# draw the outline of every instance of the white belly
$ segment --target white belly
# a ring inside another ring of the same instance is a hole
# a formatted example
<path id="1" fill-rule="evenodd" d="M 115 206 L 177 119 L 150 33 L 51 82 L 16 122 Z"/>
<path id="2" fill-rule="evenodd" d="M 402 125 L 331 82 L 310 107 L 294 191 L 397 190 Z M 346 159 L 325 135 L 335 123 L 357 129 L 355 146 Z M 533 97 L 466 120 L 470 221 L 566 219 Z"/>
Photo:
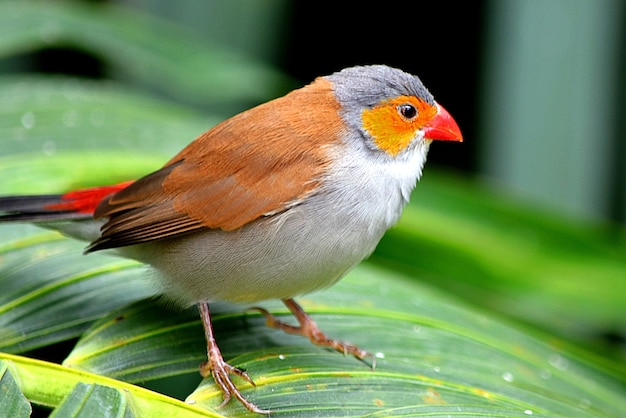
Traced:
<path id="1" fill-rule="evenodd" d="M 299 205 L 281 214 L 255 222 L 236 231 L 206 230 L 171 239 L 118 249 L 120 255 L 137 259 L 152 266 L 158 271 L 165 286 L 165 292 L 175 299 L 185 303 L 204 301 L 224 300 L 236 302 L 250 302 L 273 298 L 288 298 L 331 285 L 345 275 L 348 271 L 372 252 L 387 228 L 348 216 L 330 213 L 321 214 L 309 211 L 309 205 Z"/>
<path id="2" fill-rule="evenodd" d="M 354 266 L 371 254 L 387 229 L 397 222 L 421 171 L 428 147 L 427 142 L 418 152 L 412 153 L 409 157 L 383 161 L 344 159 L 348 163 L 335 166 L 332 187 L 327 183 L 317 194 L 310 196 L 284 212 L 259 219 L 235 231 L 205 230 L 174 238 L 116 249 L 120 255 L 136 259 L 155 267 L 169 297 L 189 305 L 201 301 L 214 301 L 253 302 L 266 299 L 289 298 L 331 285 L 341 278 Z"/>

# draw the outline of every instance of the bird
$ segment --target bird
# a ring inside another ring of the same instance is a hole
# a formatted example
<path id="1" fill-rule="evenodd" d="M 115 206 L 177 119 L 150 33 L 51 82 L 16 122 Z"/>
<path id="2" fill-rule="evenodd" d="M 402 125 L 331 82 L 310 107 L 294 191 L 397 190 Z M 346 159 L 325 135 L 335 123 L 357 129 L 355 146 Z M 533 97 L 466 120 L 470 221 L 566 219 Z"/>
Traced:
<path id="1" fill-rule="evenodd" d="M 166 297 L 184 306 L 197 305 L 204 328 L 207 345 L 207 361 L 199 366 L 203 378 L 211 375 L 223 394 L 222 407 L 234 397 L 250 411 L 261 414 L 270 413 L 244 397 L 231 378 L 237 376 L 255 385 L 248 373 L 226 362 L 217 344 L 211 322 L 210 304 L 217 301 L 253 303 L 269 299 L 281 299 L 300 325 L 285 324 L 262 308 L 255 308 L 265 316 L 269 326 L 306 337 L 316 344 L 364 359 L 375 357 L 357 346 L 328 337 L 293 298 L 334 284 L 373 252 L 384 233 L 398 221 L 421 174 L 432 141 L 463 141 L 460 129 L 453 117 L 436 101 L 418 77 L 385 65 L 365 65 L 345 68 L 329 75 L 317 77 L 310 84 L 233 116 L 201 134 L 161 168 L 137 180 L 55 194 L 0 197 L 0 222 L 30 222 L 88 242 L 85 253 L 101 251 L 143 262 L 154 269 Z"/>

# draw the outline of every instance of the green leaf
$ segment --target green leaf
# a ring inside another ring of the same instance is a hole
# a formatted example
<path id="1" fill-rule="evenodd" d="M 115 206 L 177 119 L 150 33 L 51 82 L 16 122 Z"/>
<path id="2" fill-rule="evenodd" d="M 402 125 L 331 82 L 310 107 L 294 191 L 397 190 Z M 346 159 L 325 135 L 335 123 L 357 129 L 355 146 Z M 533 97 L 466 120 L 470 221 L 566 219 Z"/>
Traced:
<path id="1" fill-rule="evenodd" d="M 238 306 L 219 305 L 214 320 L 219 343 L 228 362 L 248 370 L 258 387 L 239 382 L 245 396 L 263 407 L 279 412 L 304 416 L 432 414 L 464 415 L 478 412 L 498 416 L 532 415 L 592 417 L 620 415 L 621 405 L 626 399 L 623 380 L 595 367 L 557 342 L 533 337 L 424 285 L 420 285 L 399 274 L 369 265 L 358 268 L 335 287 L 315 295 L 301 298 L 301 303 L 328 335 L 350 341 L 374 353 L 377 360 L 376 370 L 350 357 L 314 346 L 304 339 L 265 327 L 263 318 Z M 202 327 L 195 311 L 180 312 L 151 301 L 144 301 L 112 312 L 92 325 L 58 371 L 83 371 L 133 382 L 140 382 L 181 374 L 191 374 L 200 382 L 197 367 L 205 355 Z M 186 401 L 213 410 L 222 402 L 221 393 L 210 379 L 205 379 Z M 232 402 L 219 413 L 242 415 L 246 413 L 238 403 Z M 275 303 L 262 304 L 278 315 L 287 315 L 286 309 Z M 73 390 L 69 376 L 62 377 L 67 384 L 56 385 L 55 390 Z M 120 295 L 127 291 L 125 283 L 117 285 Z M 54 392 L 54 398 L 67 397 L 67 392 Z M 43 385 L 47 375 L 34 377 Z M 141 277 L 141 270 L 135 269 L 133 273 Z"/>
<path id="2" fill-rule="evenodd" d="M 51 418 L 60 417 L 60 418 L 91 417 L 97 416 L 104 418 L 108 417 L 117 418 L 117 417 L 130 418 L 138 416 L 133 410 L 132 406 L 129 402 L 127 395 L 122 391 L 101 385 L 87 384 L 80 382 L 74 388 L 51 415 Z M 103 405 L 108 406 L 103 409 Z"/>
<path id="3" fill-rule="evenodd" d="M 155 291 L 133 271 L 139 267 L 136 263 L 104 256 L 85 257 L 81 255 L 84 244 L 66 239 L 62 239 L 58 233 L 42 233 L 37 229 L 3 225 L 4 240 L 0 245 L 0 255 L 2 262 L 0 273 L 0 331 L 0 349 L 7 352 L 21 352 L 79 336 L 91 322 L 112 310 L 152 295 Z M 124 287 L 124 292 L 120 293 L 119 288 Z"/>
<path id="4" fill-rule="evenodd" d="M 584 343 L 607 331 L 625 331 L 623 319 L 626 315 L 626 231 L 616 226 L 586 224 L 543 210 L 532 208 L 516 199 L 502 197 L 502 193 L 453 176 L 429 171 L 412 196 L 412 203 L 405 211 L 399 224 L 389 231 L 376 250 L 373 260 L 423 278 L 436 286 L 460 295 L 481 305 L 565 337 Z"/>
<path id="5" fill-rule="evenodd" d="M 209 117 L 185 107 L 153 98 L 124 86 L 110 82 L 80 80 L 63 77 L 21 76 L 0 76 L 0 139 L 3 148 L 2 157 L 19 153 L 36 153 L 48 157 L 69 152 L 90 150 L 107 151 L 125 149 L 127 153 L 158 152 L 163 156 L 163 162 L 200 134 L 215 124 L 219 119 L 215 116 Z"/>
<path id="6" fill-rule="evenodd" d="M 0 177 L 4 178 L 0 186 L 0 193 L 6 195 L 40 194 L 61 193 L 82 188 L 100 186 L 135 179 L 155 170 L 163 164 L 165 159 L 157 155 L 153 156 L 144 153 L 140 155 L 102 150 L 97 152 L 89 151 L 78 153 L 69 152 L 52 158 L 35 154 L 23 154 L 4 158 L 0 157 Z M 72 167 L 72 175 L 68 175 L 68 167 Z"/>
<path id="7" fill-rule="evenodd" d="M 28 400 L 21 391 L 14 378 L 5 361 L 0 360 L 0 410 L 5 417 L 21 418 L 30 417 L 32 410 L 31 406 Z"/>
<path id="8" fill-rule="evenodd" d="M 107 65 L 131 80 L 134 85 L 145 85 L 179 98 L 183 101 L 199 103 L 216 102 L 222 104 L 226 101 L 264 101 L 292 82 L 276 70 L 202 39 L 167 21 L 112 4 L 91 5 L 75 2 L 27 2 L 7 0 L 0 2 L 0 58 L 44 48 L 71 46 L 91 53 L 104 61 Z"/>
<path id="9" fill-rule="evenodd" d="M 55 364 L 0 352 L 0 367 L 6 364 L 12 372 L 20 389 L 28 399 L 39 405 L 51 407 L 60 405 L 75 406 L 74 401 L 82 399 L 89 403 L 96 399 L 88 399 L 95 389 L 101 404 L 96 416 L 101 416 L 105 411 L 118 408 L 125 402 L 131 405 L 133 411 L 138 416 L 147 416 L 157 418 L 173 418 L 212 417 L 219 416 L 208 411 L 167 396 L 133 385 L 81 371 L 72 370 Z M 57 416 L 65 416 L 58 413 Z M 90 417 L 95 415 L 85 415 Z"/>

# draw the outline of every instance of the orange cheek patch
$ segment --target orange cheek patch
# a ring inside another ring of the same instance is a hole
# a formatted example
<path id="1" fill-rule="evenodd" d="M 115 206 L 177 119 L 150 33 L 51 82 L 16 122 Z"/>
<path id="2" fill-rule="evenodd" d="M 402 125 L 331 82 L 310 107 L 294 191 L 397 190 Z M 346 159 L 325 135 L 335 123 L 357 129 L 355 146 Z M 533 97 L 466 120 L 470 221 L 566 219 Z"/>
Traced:
<path id="1" fill-rule="evenodd" d="M 436 107 L 412 96 L 399 96 L 399 97 L 386 101 L 371 109 L 365 109 L 362 113 L 363 128 L 371 135 L 377 147 L 392 156 L 396 156 L 409 145 L 415 136 L 416 132 L 431 120 L 436 115 L 437 111 Z M 404 104 L 409 104 L 414 106 L 417 110 L 417 116 L 412 119 L 408 119 L 400 114 L 398 107 Z"/>

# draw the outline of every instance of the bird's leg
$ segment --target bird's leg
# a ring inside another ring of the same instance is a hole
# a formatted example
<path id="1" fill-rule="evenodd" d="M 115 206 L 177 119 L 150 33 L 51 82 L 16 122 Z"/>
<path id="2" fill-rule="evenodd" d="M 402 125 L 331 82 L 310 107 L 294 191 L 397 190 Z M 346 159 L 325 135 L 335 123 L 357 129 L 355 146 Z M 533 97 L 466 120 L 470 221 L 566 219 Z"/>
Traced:
<path id="1" fill-rule="evenodd" d="M 361 360 L 366 358 L 370 358 L 372 362 L 371 367 L 375 368 L 376 365 L 375 358 L 372 354 L 354 345 L 330 338 L 320 330 L 318 326 L 304 310 L 300 305 L 291 299 L 284 299 L 283 302 L 296 318 L 300 326 L 295 326 L 282 322 L 265 309 L 256 307 L 251 309 L 257 310 L 266 317 L 266 324 L 271 327 L 282 330 L 287 333 L 304 336 L 308 338 L 312 343 L 321 346 L 330 347 L 340 352 L 344 353 L 344 355 L 351 354 Z"/>
<path id="2" fill-rule="evenodd" d="M 261 409 L 246 399 L 232 381 L 230 375 L 233 374 L 239 376 L 254 386 L 256 386 L 253 381 L 246 372 L 225 362 L 223 358 L 220 350 L 214 337 L 208 303 L 202 301 L 198 305 L 205 332 L 207 344 L 207 351 L 208 361 L 204 362 L 200 365 L 200 372 L 203 377 L 208 377 L 211 373 L 216 383 L 221 389 L 223 393 L 223 401 L 220 407 L 226 405 L 233 396 L 249 410 L 252 412 L 262 414 L 267 414 L 271 411 Z"/>

